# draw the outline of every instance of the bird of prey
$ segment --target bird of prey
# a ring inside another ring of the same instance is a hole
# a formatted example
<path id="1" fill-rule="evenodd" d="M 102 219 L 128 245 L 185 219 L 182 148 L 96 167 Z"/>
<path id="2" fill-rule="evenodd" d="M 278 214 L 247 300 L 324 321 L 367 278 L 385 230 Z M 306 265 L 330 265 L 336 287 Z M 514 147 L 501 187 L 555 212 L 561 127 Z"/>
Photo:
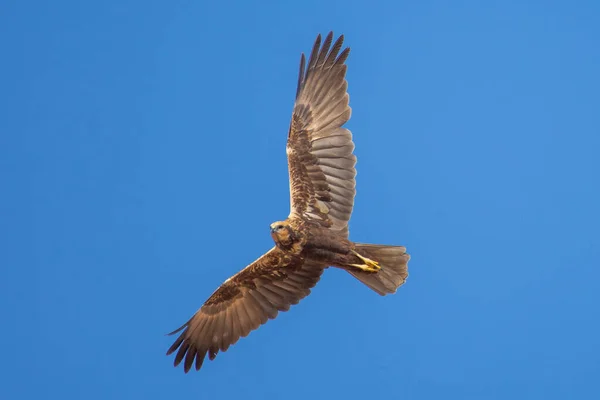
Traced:
<path id="1" fill-rule="evenodd" d="M 405 247 L 355 243 L 348 239 L 348 224 L 354 204 L 355 190 L 356 161 L 351 131 L 342 127 L 349 119 L 351 114 L 345 76 L 349 47 L 342 50 L 343 34 L 332 44 L 334 33 L 330 32 L 322 43 L 318 34 L 307 63 L 302 53 L 296 94 L 286 147 L 289 174 L 291 209 L 288 219 L 272 223 L 269 230 L 276 245 L 265 254 L 223 283 L 208 299 L 189 321 L 171 334 L 182 333 L 168 350 L 167 355 L 176 352 L 174 366 L 183 362 L 186 374 L 194 365 L 196 370 L 200 369 L 207 354 L 210 360 L 249 333 L 306 297 L 319 280 L 324 270 L 331 266 L 344 269 L 380 295 L 395 293 L 397 288 L 404 283 L 408 275 L 407 265 L 410 258 Z"/>

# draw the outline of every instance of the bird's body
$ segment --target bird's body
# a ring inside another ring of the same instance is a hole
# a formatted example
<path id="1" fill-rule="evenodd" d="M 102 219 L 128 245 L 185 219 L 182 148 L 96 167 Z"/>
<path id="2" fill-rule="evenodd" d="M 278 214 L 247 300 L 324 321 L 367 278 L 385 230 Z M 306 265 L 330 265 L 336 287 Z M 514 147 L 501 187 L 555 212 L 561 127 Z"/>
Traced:
<path id="1" fill-rule="evenodd" d="M 275 243 L 275 247 L 222 284 L 187 323 L 171 334 L 182 332 L 166 354 L 176 352 L 175 365 L 183 361 L 185 373 L 194 365 L 199 370 L 206 355 L 213 360 L 219 351 L 225 351 L 239 339 L 277 315 L 279 311 L 285 311 L 309 294 L 325 269 L 331 266 L 344 269 L 380 295 L 392 293 L 407 279 L 407 264 L 410 258 L 404 247 L 354 243 L 348 237 L 348 222 L 353 208 L 355 192 L 356 158 L 353 153 L 354 145 L 350 131 L 341 126 L 351 117 L 345 77 L 348 48 L 340 52 L 343 41 L 343 35 L 332 45 L 332 32 L 320 46 L 322 37 L 318 36 L 307 64 L 302 54 L 296 100 L 288 134 L 287 151 L 290 182 L 291 211 L 288 218 L 271 224 L 271 235 Z"/>
<path id="2" fill-rule="evenodd" d="M 352 258 L 353 254 L 351 252 L 353 248 L 352 242 L 342 235 L 325 228 L 320 227 L 316 224 L 310 224 L 300 220 L 285 220 L 287 221 L 273 223 L 281 227 L 279 232 L 272 233 L 273 238 L 277 247 L 283 251 L 300 256 L 303 260 L 308 260 L 323 264 L 324 268 L 328 266 L 334 266 L 341 267 L 348 263 L 348 259 Z"/>
<path id="3" fill-rule="evenodd" d="M 330 266 L 342 268 L 356 268 L 349 265 L 361 263 L 361 259 L 353 253 L 356 247 L 345 235 L 323 228 L 316 224 L 307 223 L 301 220 L 285 220 L 287 221 L 273 223 L 282 227 L 280 232 L 272 233 L 276 246 L 284 252 L 298 256 L 303 259 L 323 265 L 323 268 Z"/>

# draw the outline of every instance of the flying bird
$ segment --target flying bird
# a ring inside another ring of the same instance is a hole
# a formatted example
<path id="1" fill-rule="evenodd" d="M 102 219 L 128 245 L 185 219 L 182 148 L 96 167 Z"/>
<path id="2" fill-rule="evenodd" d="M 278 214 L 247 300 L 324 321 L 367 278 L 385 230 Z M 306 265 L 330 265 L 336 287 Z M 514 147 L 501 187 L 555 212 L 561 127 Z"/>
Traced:
<path id="1" fill-rule="evenodd" d="M 183 362 L 186 374 L 194 365 L 196 370 L 200 369 L 207 354 L 211 360 L 249 333 L 306 297 L 319 280 L 324 270 L 331 266 L 344 269 L 380 295 L 395 293 L 408 277 L 407 265 L 410 258 L 405 247 L 356 243 L 348 239 L 348 224 L 354 204 L 355 190 L 356 161 L 351 131 L 342 127 L 351 117 L 346 77 L 346 62 L 350 48 L 342 50 L 343 34 L 332 44 L 334 33 L 330 32 L 322 43 L 318 34 L 307 63 L 302 53 L 296 95 L 286 146 L 289 174 L 291 211 L 287 219 L 272 223 L 269 230 L 276 245 L 265 254 L 223 283 L 185 324 L 169 335 L 181 333 L 167 352 L 167 356 L 176 352 L 174 366 Z"/>

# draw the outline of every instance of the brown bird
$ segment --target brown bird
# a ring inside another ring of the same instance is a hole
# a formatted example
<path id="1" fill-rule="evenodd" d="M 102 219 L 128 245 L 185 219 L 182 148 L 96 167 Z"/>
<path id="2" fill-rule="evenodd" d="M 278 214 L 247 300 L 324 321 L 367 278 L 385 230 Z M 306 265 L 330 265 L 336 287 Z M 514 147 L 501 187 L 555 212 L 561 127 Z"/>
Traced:
<path id="1" fill-rule="evenodd" d="M 279 311 L 285 311 L 308 295 L 325 269 L 331 266 L 344 269 L 380 295 L 392 294 L 407 279 L 407 264 L 410 258 L 405 247 L 354 243 L 348 239 L 348 224 L 354 204 L 355 190 L 356 160 L 351 132 L 341 126 L 350 119 L 351 111 L 347 87 L 345 62 L 349 54 L 349 47 L 342 51 L 343 35 L 331 46 L 334 33 L 330 32 L 321 46 L 321 35 L 317 37 L 307 64 L 302 53 L 295 103 L 287 141 L 287 151 L 290 186 L 291 212 L 286 220 L 272 223 L 270 227 L 275 247 L 235 275 L 228 279 L 214 292 L 190 320 L 170 335 L 183 331 L 167 352 L 167 356 L 177 351 L 174 362 L 175 367 L 183 361 L 186 374 L 195 363 L 196 371 L 200 369 L 207 353 L 210 360 L 269 319 L 275 318 Z"/>

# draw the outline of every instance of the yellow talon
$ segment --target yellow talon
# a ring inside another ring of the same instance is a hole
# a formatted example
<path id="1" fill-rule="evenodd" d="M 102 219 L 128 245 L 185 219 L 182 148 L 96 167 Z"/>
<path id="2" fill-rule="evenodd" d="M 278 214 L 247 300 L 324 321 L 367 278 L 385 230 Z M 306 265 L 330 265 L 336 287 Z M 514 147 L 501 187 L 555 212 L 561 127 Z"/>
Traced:
<path id="1" fill-rule="evenodd" d="M 381 268 L 381 267 L 378 262 L 365 257 L 356 252 L 356 251 L 352 250 L 353 253 L 365 263 L 363 264 L 349 264 L 366 272 L 378 272 Z"/>

